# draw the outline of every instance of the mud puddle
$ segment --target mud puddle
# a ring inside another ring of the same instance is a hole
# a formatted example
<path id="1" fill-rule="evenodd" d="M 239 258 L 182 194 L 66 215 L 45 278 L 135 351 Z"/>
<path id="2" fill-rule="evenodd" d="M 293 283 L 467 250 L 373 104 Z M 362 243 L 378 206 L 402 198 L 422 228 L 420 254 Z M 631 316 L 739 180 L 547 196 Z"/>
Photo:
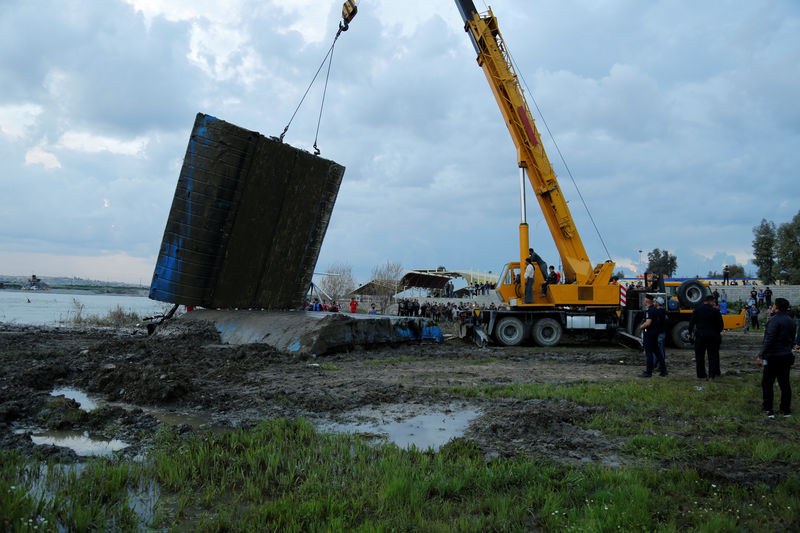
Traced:
<path id="1" fill-rule="evenodd" d="M 95 409 L 99 406 L 97 401 L 89 397 L 87 393 L 78 389 L 70 387 L 57 387 L 49 394 L 54 397 L 61 396 L 76 401 L 79 405 L 79 407 L 82 411 L 89 412 Z"/>
<path id="2" fill-rule="evenodd" d="M 100 399 L 90 397 L 86 392 L 76 388 L 70 387 L 57 387 L 49 394 L 54 397 L 63 396 L 68 399 L 74 400 L 78 403 L 81 410 L 88 412 L 103 406 L 114 407 L 118 407 L 130 411 L 141 409 L 144 413 L 152 416 L 159 421 L 171 426 L 187 425 L 196 429 L 201 427 L 210 425 L 212 421 L 210 417 L 202 415 L 185 413 L 173 412 L 135 405 L 123 402 L 107 402 Z"/>
<path id="3" fill-rule="evenodd" d="M 369 435 L 407 449 L 413 447 L 423 450 L 431 448 L 435 451 L 454 438 L 462 437 L 472 421 L 480 415 L 480 411 L 468 406 L 447 406 L 441 409 L 431 410 L 431 406 L 402 404 L 394 404 L 377 407 L 366 407 L 343 413 L 334 422 L 318 423 L 318 428 L 324 432 L 347 433 Z"/>
<path id="4" fill-rule="evenodd" d="M 86 431 L 54 430 L 47 430 L 49 431 L 36 432 L 31 435 L 31 439 L 35 445 L 51 445 L 71 449 L 79 456 L 110 456 L 115 452 L 127 448 L 130 444 L 118 439 L 109 439 L 95 436 Z"/>

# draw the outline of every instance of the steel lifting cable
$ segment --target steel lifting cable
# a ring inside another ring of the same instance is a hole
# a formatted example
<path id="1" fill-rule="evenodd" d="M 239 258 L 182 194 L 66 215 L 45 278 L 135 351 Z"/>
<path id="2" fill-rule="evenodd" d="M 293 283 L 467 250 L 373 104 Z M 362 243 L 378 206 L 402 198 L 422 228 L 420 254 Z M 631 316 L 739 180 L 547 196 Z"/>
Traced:
<path id="1" fill-rule="evenodd" d="M 330 72 L 334 48 L 337 41 L 343 31 L 347 31 L 349 27 L 348 22 L 340 22 L 339 28 L 329 49 L 322 61 L 310 83 L 286 126 L 278 139 L 282 142 L 290 126 L 322 69 L 327 61 L 328 65 L 324 91 L 319 114 L 314 143 L 315 155 L 319 155 L 320 152 L 317 146 L 317 141 L 325 99 Z"/>
<path id="2" fill-rule="evenodd" d="M 550 138 L 553 143 L 560 158 L 575 188 L 591 222 L 609 259 L 611 259 L 610 253 L 595 221 L 581 192 L 565 159 L 536 101 L 532 91 L 529 88 L 526 81 L 519 68 L 511 52 L 507 49 L 510 58 L 515 69 L 522 80 L 524 86 L 531 98 L 538 113 L 541 118 Z"/>
<path id="3" fill-rule="evenodd" d="M 320 151 L 317 145 L 318 136 L 323 112 L 329 79 L 335 43 L 342 30 L 340 29 L 329 51 L 328 60 L 328 65 L 324 87 L 322 97 L 319 113 L 314 142 L 313 146 L 315 150 L 315 155 L 319 155 Z"/>

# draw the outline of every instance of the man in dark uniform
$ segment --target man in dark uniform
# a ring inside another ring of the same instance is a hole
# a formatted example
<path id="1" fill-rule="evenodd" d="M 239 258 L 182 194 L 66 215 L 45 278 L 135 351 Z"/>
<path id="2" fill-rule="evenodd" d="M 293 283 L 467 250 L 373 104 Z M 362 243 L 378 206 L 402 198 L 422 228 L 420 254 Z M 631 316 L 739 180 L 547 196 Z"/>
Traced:
<path id="1" fill-rule="evenodd" d="M 646 294 L 644 302 L 646 307 L 645 320 L 642 324 L 641 328 L 643 332 L 643 342 L 646 360 L 646 370 L 638 376 L 646 379 L 652 376 L 654 364 L 657 364 L 661 369 L 661 376 L 667 376 L 666 364 L 663 355 L 658 346 L 658 336 L 664 326 L 662 316 L 655 306 L 652 297 Z"/>
<path id="2" fill-rule="evenodd" d="M 659 331 L 658 336 L 657 343 L 660 354 L 661 354 L 664 365 L 659 368 L 661 376 L 666 376 L 667 372 L 665 362 L 666 358 L 664 345 L 665 345 L 667 319 L 665 308 L 664 310 L 665 300 L 659 295 L 654 301 L 655 306 L 658 316 L 657 326 Z"/>
<path id="3" fill-rule="evenodd" d="M 720 367 L 719 352 L 721 341 L 721 332 L 724 326 L 721 313 L 715 306 L 715 300 L 713 295 L 709 295 L 704 298 L 704 302 L 693 311 L 689 326 L 689 333 L 690 341 L 693 340 L 695 347 L 696 369 L 698 379 L 713 379 L 721 375 Z M 708 352 L 708 374 L 705 368 L 705 357 Z"/>
<path id="4" fill-rule="evenodd" d="M 533 248 L 529 248 L 529 257 L 532 263 L 538 266 L 541 273 L 543 277 L 546 276 L 547 266 L 543 259 L 535 252 Z"/>
<path id="5" fill-rule="evenodd" d="M 554 266 L 551 265 L 545 281 L 541 286 L 542 290 L 542 296 L 543 298 L 547 296 L 547 289 L 550 284 L 557 284 L 558 280 L 558 275 L 556 274 Z"/>
<path id="6" fill-rule="evenodd" d="M 766 325 L 763 343 L 757 359 L 758 364 L 763 366 L 762 386 L 763 408 L 769 418 L 774 420 L 773 405 L 773 389 L 776 378 L 781 391 L 780 411 L 785 418 L 791 415 L 791 401 L 790 368 L 794 361 L 792 350 L 796 332 L 795 324 L 788 313 L 789 303 L 785 298 L 776 298 L 773 309 L 774 313 Z"/>

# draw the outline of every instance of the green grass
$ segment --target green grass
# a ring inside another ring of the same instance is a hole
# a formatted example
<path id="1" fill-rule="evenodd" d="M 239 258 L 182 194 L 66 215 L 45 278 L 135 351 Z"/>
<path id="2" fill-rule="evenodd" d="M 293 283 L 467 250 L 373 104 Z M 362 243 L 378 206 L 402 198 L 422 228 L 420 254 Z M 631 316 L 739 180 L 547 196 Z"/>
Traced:
<path id="1" fill-rule="evenodd" d="M 30 532 L 37 521 L 48 529 L 86 530 L 111 529 L 130 531 L 149 528 L 206 531 L 532 531 L 743 531 L 797 530 L 800 526 L 797 497 L 800 492 L 800 478 L 796 475 L 773 487 L 724 483 L 706 479 L 691 468 L 676 467 L 658 469 L 645 466 L 612 468 L 595 465 L 576 468 L 541 460 L 497 459 L 487 463 L 473 442 L 456 438 L 438 452 L 400 449 L 393 445 L 370 445 L 356 436 L 319 434 L 305 421 L 272 420 L 249 430 L 182 436 L 163 425 L 145 462 L 127 463 L 113 459 L 95 460 L 82 469 L 44 468 L 13 453 L 0 452 L 0 516 L 6 517 L 5 527 Z M 143 517 L 133 512 L 132 493 L 151 482 L 160 489 L 157 512 Z M 677 441 L 643 437 L 631 444 L 661 455 L 681 452 Z"/>
<path id="2" fill-rule="evenodd" d="M 21 531 L 50 531 L 55 530 L 82 531 L 116 529 L 132 531 L 147 522 L 147 518 L 136 513 L 132 503 L 141 481 L 142 472 L 138 465 L 112 459 L 92 460 L 85 464 L 68 465 L 40 462 L 24 458 L 15 452 L 2 451 L 0 456 L 0 525 L 4 530 Z"/>
<path id="3" fill-rule="evenodd" d="M 715 457 L 748 461 L 754 465 L 763 463 L 765 468 L 770 461 L 786 461 L 800 464 L 800 420 L 795 417 L 785 420 L 767 421 L 760 410 L 761 391 L 759 379 L 753 376 L 729 376 L 714 382 L 698 382 L 688 378 L 655 379 L 647 381 L 602 383 L 596 382 L 580 382 L 561 384 L 516 383 L 503 385 L 453 387 L 439 392 L 459 395 L 468 398 L 501 398 L 566 400 L 583 406 L 598 406 L 602 408 L 590 420 L 576 424 L 589 429 L 598 430 L 607 435 L 626 439 L 623 449 L 632 455 L 651 460 L 680 459 L 687 461 L 697 458 Z M 800 385 L 797 379 L 793 378 L 795 391 Z"/>
<path id="4" fill-rule="evenodd" d="M 79 467 L 63 467 L 28 459 L 11 452 L 0 452 L 0 529 L 20 531 L 57 530 L 82 531 L 97 530 L 288 531 L 776 531 L 800 530 L 800 426 L 798 418 L 768 421 L 759 413 L 760 389 L 757 376 L 731 376 L 709 383 L 676 377 L 638 381 L 549 384 L 520 383 L 494 386 L 456 387 L 438 392 L 470 398 L 503 398 L 557 400 L 588 407 L 575 423 L 620 442 L 620 453 L 629 465 L 615 468 L 594 464 L 577 467 L 531 458 L 500 458 L 487 462 L 474 442 L 458 438 L 435 452 L 373 443 L 359 436 L 319 434 L 307 421 L 270 420 L 248 430 L 183 435 L 161 425 L 143 462 L 99 458 Z M 141 512 L 142 487 L 154 487 L 157 508 Z M 725 475 L 729 465 L 742 475 L 726 478 L 707 465 Z"/>

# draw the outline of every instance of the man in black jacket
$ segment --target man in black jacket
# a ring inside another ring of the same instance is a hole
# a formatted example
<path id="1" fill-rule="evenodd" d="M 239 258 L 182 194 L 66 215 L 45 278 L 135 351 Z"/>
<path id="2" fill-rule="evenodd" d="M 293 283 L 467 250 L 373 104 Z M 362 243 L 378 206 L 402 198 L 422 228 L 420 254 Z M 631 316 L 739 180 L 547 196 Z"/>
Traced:
<path id="1" fill-rule="evenodd" d="M 785 298 L 776 298 L 773 309 L 774 313 L 766 325 L 763 343 L 757 359 L 758 364 L 763 366 L 762 386 L 763 402 L 763 409 L 770 419 L 774 419 L 773 406 L 773 388 L 776 378 L 781 391 L 780 412 L 787 418 L 791 413 L 791 403 L 790 368 L 794 361 L 792 350 L 796 332 L 796 328 L 793 319 L 788 315 L 789 303 Z"/>
<path id="2" fill-rule="evenodd" d="M 704 302 L 693 310 L 689 326 L 689 339 L 694 342 L 695 348 L 696 370 L 698 379 L 713 379 L 721 375 L 720 367 L 719 350 L 721 342 L 721 332 L 724 326 L 720 311 L 715 306 L 715 299 L 713 295 L 709 295 L 704 298 Z M 708 352 L 708 374 L 705 368 L 705 357 Z"/>

